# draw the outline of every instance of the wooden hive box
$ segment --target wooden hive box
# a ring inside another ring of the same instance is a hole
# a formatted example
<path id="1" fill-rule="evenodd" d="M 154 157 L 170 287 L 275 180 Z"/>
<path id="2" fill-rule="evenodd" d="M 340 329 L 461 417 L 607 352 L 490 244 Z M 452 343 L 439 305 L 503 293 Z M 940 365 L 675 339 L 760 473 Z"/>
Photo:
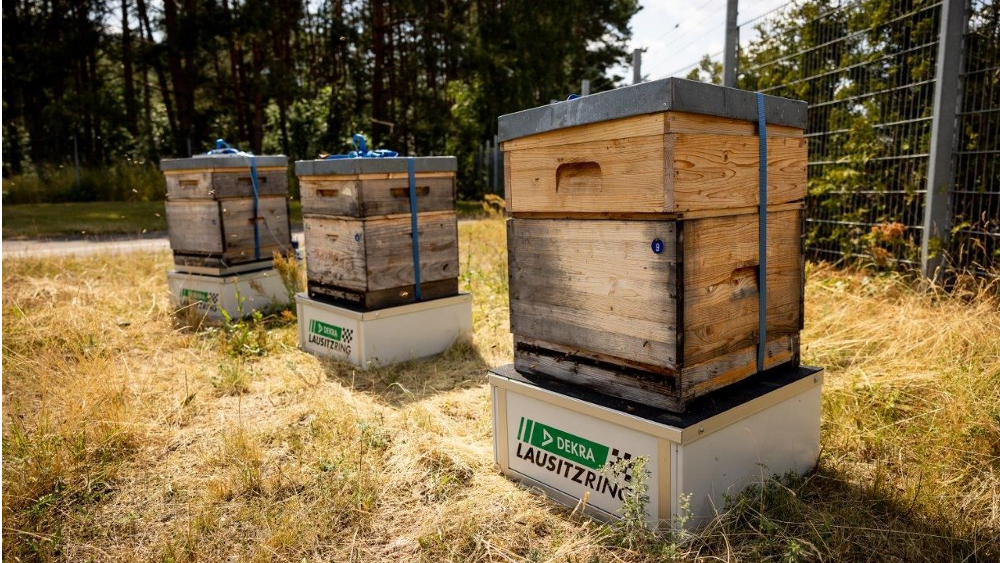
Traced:
<path id="1" fill-rule="evenodd" d="M 309 296 L 313 298 L 362 310 L 370 310 L 415 302 L 415 288 L 407 158 L 353 158 L 347 159 L 297 161 L 296 167 L 302 198 Z M 455 176 L 458 161 L 453 157 L 414 157 L 414 163 L 422 301 L 455 295 L 458 291 L 458 240 L 455 207 Z"/>
<path id="2" fill-rule="evenodd" d="M 755 94 L 681 79 L 666 79 L 502 116 L 498 123 L 505 165 L 511 320 L 517 369 L 579 384 L 615 396 L 679 412 L 693 399 L 756 373 L 758 326 L 759 143 Z M 803 320 L 803 204 L 806 193 L 805 103 L 765 96 L 767 124 L 767 275 L 766 367 L 798 362 L 799 336 Z"/>
<path id="3" fill-rule="evenodd" d="M 189 158 L 161 160 L 167 191 L 166 211 L 170 241 L 177 269 L 195 273 L 226 274 L 270 267 L 274 251 L 288 251 L 292 249 L 288 203 L 287 160 L 286 156 L 257 156 L 256 163 L 258 182 L 258 212 L 255 217 L 249 158 L 235 155 L 206 155 Z M 260 260 L 256 258 L 255 222 L 259 236 Z"/>

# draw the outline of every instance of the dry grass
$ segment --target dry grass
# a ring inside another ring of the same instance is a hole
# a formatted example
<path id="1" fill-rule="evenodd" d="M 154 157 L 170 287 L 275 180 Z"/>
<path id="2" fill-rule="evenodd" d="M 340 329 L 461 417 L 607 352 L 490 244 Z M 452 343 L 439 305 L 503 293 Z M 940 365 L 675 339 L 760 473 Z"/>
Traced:
<path id="1" fill-rule="evenodd" d="M 823 416 L 823 453 L 818 471 L 807 478 L 770 486 L 735 500 L 736 509 L 696 536 L 643 541 L 582 518 L 504 479 L 493 467 L 490 414 L 484 368 L 510 361 L 503 223 L 487 220 L 461 224 L 462 287 L 474 291 L 475 340 L 460 344 L 438 359 L 366 372 L 320 361 L 297 350 L 294 324 L 287 314 L 244 327 L 253 337 L 252 354 L 223 331 L 177 329 L 163 279 L 168 255 L 5 261 L 3 265 L 3 551 L 5 560 L 125 561 L 638 561 L 662 559 L 744 561 L 895 561 L 996 560 L 1000 554 L 1000 304 L 994 292 L 952 297 L 912 288 L 903 280 L 812 267 L 807 292 L 806 362 L 828 367 Z"/>

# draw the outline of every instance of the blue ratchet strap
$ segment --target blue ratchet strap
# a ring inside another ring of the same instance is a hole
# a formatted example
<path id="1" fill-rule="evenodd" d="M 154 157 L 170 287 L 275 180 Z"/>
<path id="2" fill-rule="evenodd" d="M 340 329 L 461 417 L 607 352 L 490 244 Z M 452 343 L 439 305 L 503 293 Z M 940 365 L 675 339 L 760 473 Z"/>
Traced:
<path id="1" fill-rule="evenodd" d="M 252 152 L 244 152 L 233 148 L 220 138 L 216 142 L 216 146 L 214 150 L 210 150 L 208 154 L 212 155 L 217 154 L 232 154 L 248 158 L 250 163 L 251 182 L 253 193 L 253 215 L 254 237 L 254 256 L 255 260 L 261 260 L 260 250 L 261 246 L 260 241 L 259 216 L 259 182 L 256 165 L 255 157 Z"/>
<path id="2" fill-rule="evenodd" d="M 396 151 L 384 149 L 368 151 L 365 136 L 359 133 L 352 136 L 352 141 L 356 150 L 343 154 L 328 155 L 326 159 L 331 160 L 355 158 L 385 158 L 396 157 L 400 154 Z"/>
<path id="3" fill-rule="evenodd" d="M 758 251 L 759 255 L 758 278 L 759 300 L 758 304 L 759 312 L 759 337 L 757 349 L 757 372 L 761 372 L 764 368 L 766 347 L 767 295 L 766 261 L 767 239 L 767 144 L 766 123 L 764 103 L 764 95 L 758 91 L 756 96 L 758 115 L 759 155 L 759 223 L 758 230 L 759 246 Z"/>
<path id="4" fill-rule="evenodd" d="M 417 201 L 416 197 L 415 164 L 413 157 L 407 157 L 407 164 L 410 212 L 411 217 L 412 245 L 412 255 L 414 270 L 414 276 L 415 288 L 414 293 L 416 301 L 421 301 L 421 281 L 418 226 Z"/>

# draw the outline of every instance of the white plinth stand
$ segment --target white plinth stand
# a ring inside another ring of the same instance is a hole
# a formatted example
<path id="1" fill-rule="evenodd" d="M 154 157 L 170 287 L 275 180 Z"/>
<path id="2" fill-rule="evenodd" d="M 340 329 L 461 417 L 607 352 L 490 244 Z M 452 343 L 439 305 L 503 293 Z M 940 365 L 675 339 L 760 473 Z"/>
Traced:
<path id="1" fill-rule="evenodd" d="M 209 319 L 219 321 L 223 318 L 219 310 L 224 310 L 233 318 L 250 315 L 254 310 L 262 310 L 274 305 L 288 304 L 288 292 L 278 272 L 272 268 L 249 273 L 220 276 L 215 276 L 173 271 L 167 271 L 168 286 L 174 304 L 177 308 L 188 306 L 192 307 Z"/>
<path id="2" fill-rule="evenodd" d="M 601 468 L 619 458 L 646 458 L 648 492 L 647 519 L 651 526 L 677 527 L 686 514 L 685 528 L 696 528 L 725 508 L 724 494 L 735 494 L 770 475 L 803 474 L 815 467 L 819 453 L 822 370 L 804 367 L 778 367 L 696 401 L 683 415 L 626 402 L 549 380 L 516 372 L 510 365 L 489 372 L 493 410 L 495 460 L 507 477 L 538 488 L 560 503 L 576 507 L 586 495 L 586 512 L 602 520 L 613 519 L 623 503 L 622 479 L 608 480 Z"/>
<path id="3" fill-rule="evenodd" d="M 446 350 L 459 338 L 472 333 L 471 294 L 465 294 L 366 312 L 360 312 L 310 299 L 307 294 L 301 293 L 296 295 L 300 347 L 310 353 L 349 362 L 366 369 L 433 355 Z"/>

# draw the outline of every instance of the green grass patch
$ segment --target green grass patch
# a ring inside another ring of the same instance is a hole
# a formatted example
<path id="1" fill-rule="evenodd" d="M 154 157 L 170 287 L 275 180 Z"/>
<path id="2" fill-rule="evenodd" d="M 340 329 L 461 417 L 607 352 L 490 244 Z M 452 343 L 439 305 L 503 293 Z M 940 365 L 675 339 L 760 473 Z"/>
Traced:
<path id="1" fill-rule="evenodd" d="M 30 238 L 54 236 L 128 234 L 163 231 L 167 230 L 164 201 L 147 202 L 93 202 L 8 205 L 3 206 L 3 238 Z M 301 202 L 290 201 L 290 216 L 293 227 L 300 227 L 302 223 Z"/>

